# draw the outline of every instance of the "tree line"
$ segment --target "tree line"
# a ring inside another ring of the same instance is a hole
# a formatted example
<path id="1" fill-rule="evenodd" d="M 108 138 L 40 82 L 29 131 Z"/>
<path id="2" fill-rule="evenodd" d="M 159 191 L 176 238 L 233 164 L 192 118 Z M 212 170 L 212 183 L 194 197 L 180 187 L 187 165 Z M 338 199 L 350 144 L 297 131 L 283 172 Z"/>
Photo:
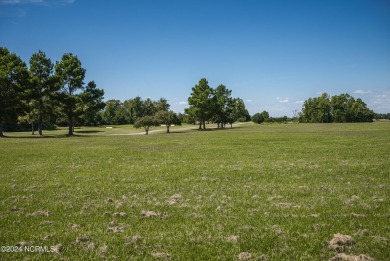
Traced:
<path id="1" fill-rule="evenodd" d="M 308 99 L 304 101 L 301 112 L 294 111 L 295 116 L 291 119 L 286 116 L 277 118 L 270 117 L 268 112 L 264 111 L 260 113 L 257 113 L 252 116 L 252 121 L 259 124 L 266 122 L 277 122 L 281 123 L 289 121 L 298 121 L 304 123 L 330 123 L 335 122 L 339 123 L 348 122 L 372 122 L 374 118 L 379 119 L 386 119 L 390 114 L 376 114 L 371 110 L 367 106 L 360 98 L 356 99 L 348 94 L 335 95 L 331 97 L 325 92 L 321 96 Z"/>
<path id="2" fill-rule="evenodd" d="M 43 134 L 44 123 L 50 123 L 57 122 L 68 125 L 68 134 L 73 135 L 75 122 L 79 122 L 86 123 L 92 121 L 96 114 L 106 106 L 103 100 L 104 90 L 98 89 L 94 81 L 90 81 L 85 86 L 84 81 L 86 71 L 82 66 L 81 62 L 78 57 L 70 53 L 64 54 L 61 59 L 54 64 L 43 51 L 38 51 L 31 56 L 28 68 L 24 61 L 14 53 L 9 52 L 7 48 L 0 46 L 0 137 L 4 136 L 3 131 L 4 124 L 13 124 L 26 122 L 32 126 L 32 132 L 34 132 L 34 125 L 38 125 L 38 131 L 39 135 Z"/>
<path id="3" fill-rule="evenodd" d="M 96 115 L 95 123 L 100 124 L 118 125 L 123 124 L 133 124 L 135 128 L 144 128 L 146 134 L 148 134 L 150 127 L 162 125 L 166 126 L 168 134 L 171 125 L 181 125 L 183 118 L 169 109 L 170 105 L 165 97 L 155 101 L 148 98 L 144 100 L 138 96 L 134 98 L 126 100 L 122 102 L 118 100 L 107 100 L 105 109 Z"/>
<path id="4" fill-rule="evenodd" d="M 25 124 L 31 125 L 32 135 L 37 126 L 39 135 L 43 135 L 43 129 L 49 129 L 56 124 L 68 127 L 68 134 L 73 135 L 75 125 L 124 124 L 132 124 L 137 128 L 144 128 L 147 135 L 151 126 L 165 125 L 168 133 L 170 125 L 179 125 L 183 122 L 195 124 L 199 122 L 199 129 L 206 129 L 206 122 L 217 123 L 218 128 L 224 128 L 227 123 L 232 124 L 236 121 L 247 121 L 251 119 L 242 99 L 231 97 L 231 91 L 222 84 L 213 89 L 208 84 L 207 79 L 201 79 L 198 84 L 193 87 L 191 95 L 188 99 L 189 105 L 184 114 L 171 112 L 169 102 L 164 98 L 154 101 L 149 98 L 143 100 L 140 96 L 122 102 L 114 99 L 103 102 L 104 90 L 97 88 L 95 81 L 90 81 L 85 85 L 84 81 L 86 72 L 77 56 L 71 53 L 67 53 L 62 56 L 61 60 L 54 63 L 40 50 L 31 56 L 28 66 L 21 58 L 4 47 L 0 47 L 0 137 L 4 136 L 3 132 L 4 126 L 19 126 Z"/>
<path id="5" fill-rule="evenodd" d="M 30 124 L 33 135 L 35 126 L 41 136 L 44 130 L 55 124 L 68 126 L 68 134 L 73 135 L 75 125 L 94 125 L 107 124 L 111 125 L 126 124 L 132 124 L 137 128 L 144 128 L 147 135 L 151 126 L 165 125 L 168 133 L 170 125 L 178 125 L 182 123 L 199 124 L 199 130 L 206 130 L 206 123 L 216 123 L 218 128 L 225 128 L 226 124 L 232 124 L 237 121 L 252 121 L 256 123 L 271 122 L 286 122 L 290 120 L 298 120 L 302 122 L 316 122 L 320 123 L 341 122 L 369 122 L 376 118 L 390 118 L 388 114 L 374 114 L 360 98 L 356 99 L 348 94 L 335 95 L 331 97 L 326 93 L 314 98 L 310 98 L 303 103 L 302 111 L 292 118 L 284 117 L 270 117 L 267 111 L 254 114 L 251 118 L 242 99 L 232 97 L 232 91 L 222 84 L 214 88 L 209 86 L 207 79 L 203 78 L 194 86 L 188 100 L 189 107 L 182 113 L 177 114 L 170 110 L 170 105 L 165 97 L 155 101 L 148 98 L 144 100 L 139 96 L 123 101 L 113 99 L 103 102 L 104 90 L 97 88 L 95 81 L 90 81 L 85 85 L 84 80 L 86 72 L 77 56 L 67 53 L 62 56 L 61 60 L 54 63 L 41 51 L 34 53 L 29 60 L 29 66 L 17 55 L 8 51 L 6 47 L 0 47 L 0 137 L 3 137 L 3 125 Z"/>
<path id="6" fill-rule="evenodd" d="M 304 102 L 302 107 L 302 111 L 299 118 L 300 122 L 322 123 L 341 122 L 372 122 L 374 118 L 374 112 L 368 108 L 366 104 L 360 98 L 356 99 L 349 94 L 345 94 L 335 95 L 331 97 L 327 93 L 323 93 L 320 97 L 310 98 Z"/>

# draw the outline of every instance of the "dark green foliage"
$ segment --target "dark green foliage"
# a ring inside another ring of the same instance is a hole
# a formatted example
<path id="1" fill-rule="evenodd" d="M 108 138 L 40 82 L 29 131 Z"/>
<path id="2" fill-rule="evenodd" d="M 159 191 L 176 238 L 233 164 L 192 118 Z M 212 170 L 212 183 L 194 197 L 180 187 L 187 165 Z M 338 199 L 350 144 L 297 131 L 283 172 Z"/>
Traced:
<path id="1" fill-rule="evenodd" d="M 122 124 L 134 124 L 137 119 L 146 116 L 154 116 L 157 112 L 162 111 L 168 111 L 170 106 L 165 98 L 161 98 L 156 101 L 152 101 L 149 97 L 145 100 L 138 96 L 132 99 L 126 100 L 123 103 L 118 100 L 109 100 L 106 102 L 106 106 L 105 110 L 101 113 L 103 122 L 105 124 L 113 124 L 117 125 Z"/>
<path id="2" fill-rule="evenodd" d="M 181 125 L 181 121 L 178 117 L 177 114 L 172 111 L 159 111 L 155 116 L 155 118 L 158 122 L 160 124 L 165 125 L 167 129 L 167 133 L 169 133 L 169 129 L 171 125 Z"/>
<path id="3" fill-rule="evenodd" d="M 233 102 L 231 97 L 231 93 L 232 91 L 228 89 L 223 85 L 222 84 L 213 90 L 213 94 L 214 112 L 213 121 L 218 124 L 218 128 L 224 128 L 225 124 L 227 123 L 229 119 L 229 115 L 233 112 Z"/>
<path id="4" fill-rule="evenodd" d="M 30 59 L 30 77 L 28 87 L 24 94 L 25 94 L 24 101 L 25 101 L 24 112 L 19 119 L 24 119 L 29 123 L 33 125 L 35 121 L 38 125 L 38 130 L 40 136 L 42 134 L 44 122 L 48 121 L 53 114 L 54 109 L 53 108 L 59 104 L 56 104 L 57 98 L 57 92 L 60 87 L 60 83 L 57 77 L 53 73 L 53 64 L 49 58 L 47 58 L 45 52 L 39 51 L 33 54 Z"/>
<path id="5" fill-rule="evenodd" d="M 199 129 L 206 130 L 206 121 L 210 120 L 213 114 L 215 106 L 213 99 L 213 92 L 212 88 L 208 85 L 208 81 L 204 78 L 202 78 L 197 85 L 193 86 L 191 95 L 188 100 L 190 107 L 187 111 L 188 115 L 189 114 L 199 122 Z"/>
<path id="6" fill-rule="evenodd" d="M 379 113 L 375 113 L 374 116 L 374 118 L 378 120 L 379 119 L 386 119 L 390 120 L 390 113 L 382 113 L 384 114 Z"/>
<path id="7" fill-rule="evenodd" d="M 264 118 L 263 114 L 259 113 L 255 113 L 257 114 L 254 114 L 251 118 L 254 123 L 260 124 L 264 122 Z"/>
<path id="8" fill-rule="evenodd" d="M 310 98 L 304 102 L 300 119 L 301 122 L 323 123 L 336 122 L 370 122 L 374 119 L 374 114 L 360 98 L 356 99 L 348 94 L 335 95 L 330 98 L 329 94 L 324 93 L 319 97 L 314 98 Z"/>
<path id="9" fill-rule="evenodd" d="M 81 117 L 81 121 L 86 125 L 96 125 L 98 124 L 102 121 L 99 117 L 99 111 L 103 110 L 106 104 L 103 102 L 104 90 L 102 89 L 98 89 L 95 82 L 93 81 L 92 81 L 87 84 L 83 93 L 81 93 L 81 98 L 83 102 L 83 114 Z"/>
<path id="10" fill-rule="evenodd" d="M 81 62 L 76 56 L 71 53 L 67 53 L 62 56 L 61 61 L 56 63 L 55 68 L 55 72 L 60 82 L 61 86 L 61 91 L 59 97 L 61 104 L 61 111 L 66 118 L 67 122 L 69 126 L 69 135 L 73 135 L 73 131 L 74 125 L 76 121 L 82 114 L 82 102 L 81 95 L 77 92 L 83 89 L 83 83 L 85 75 L 86 70 L 81 66 Z"/>
<path id="11" fill-rule="evenodd" d="M 147 136 L 150 128 L 151 127 L 160 125 L 159 124 L 159 123 L 154 116 L 144 116 L 142 117 L 137 119 L 135 123 L 134 122 L 134 127 L 138 129 L 139 128 L 143 128 L 145 129 L 145 133 Z"/>
<path id="12" fill-rule="evenodd" d="M 207 80 L 204 78 L 199 81 L 199 83 L 193 87 L 191 95 L 188 99 L 190 107 L 185 109 L 186 117 L 186 122 L 195 124 L 197 121 L 199 124 L 199 129 L 204 131 L 206 121 L 211 121 L 217 123 L 218 128 L 224 128 L 226 123 L 232 124 L 239 119 L 246 121 L 250 121 L 250 116 L 242 99 L 238 98 L 231 98 L 231 91 L 221 84 L 217 88 L 213 89 L 209 86 Z"/>
<path id="13" fill-rule="evenodd" d="M 22 99 L 24 89 L 27 85 L 28 81 L 28 72 L 26 64 L 15 54 L 9 52 L 7 48 L 3 47 L 0 47 L 0 137 L 4 136 L 3 135 L 3 124 L 7 123 L 14 124 L 16 123 L 17 115 L 21 108 L 21 104 L 17 102 Z"/>

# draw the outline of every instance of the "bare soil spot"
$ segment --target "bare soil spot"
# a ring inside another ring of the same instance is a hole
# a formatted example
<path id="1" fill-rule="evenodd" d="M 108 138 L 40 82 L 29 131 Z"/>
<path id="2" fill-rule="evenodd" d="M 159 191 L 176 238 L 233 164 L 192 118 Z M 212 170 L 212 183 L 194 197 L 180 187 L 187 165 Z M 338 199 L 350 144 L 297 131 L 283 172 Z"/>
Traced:
<path id="1" fill-rule="evenodd" d="M 63 251 L 63 245 L 61 244 L 56 244 L 58 245 L 54 245 L 52 248 L 55 253 L 59 253 Z"/>
<path id="2" fill-rule="evenodd" d="M 252 254 L 248 252 L 242 252 L 238 254 L 237 257 L 238 260 L 250 260 L 252 258 Z"/>
<path id="3" fill-rule="evenodd" d="M 331 261 L 374 261 L 374 259 L 368 255 L 362 254 L 358 256 L 354 255 L 348 255 L 344 253 L 340 253 L 335 256 L 329 259 Z"/>
<path id="4" fill-rule="evenodd" d="M 175 194 L 171 196 L 168 202 L 168 205 L 171 206 L 172 206 L 176 204 L 181 200 L 182 196 L 181 194 Z"/>
<path id="5" fill-rule="evenodd" d="M 116 212 L 112 214 L 114 217 L 125 217 L 128 215 L 124 212 Z"/>
<path id="6" fill-rule="evenodd" d="M 235 235 L 232 235 L 226 238 L 226 240 L 227 242 L 232 243 L 238 243 L 240 239 L 240 237 Z"/>
<path id="7" fill-rule="evenodd" d="M 48 217 L 50 214 L 50 212 L 46 210 L 42 209 L 41 210 L 31 213 L 30 216 L 36 217 L 41 216 Z"/>
<path id="8" fill-rule="evenodd" d="M 347 249 L 351 249 L 354 243 L 355 243 L 352 238 L 351 236 L 337 233 L 338 234 L 334 234 L 334 237 L 330 240 L 329 244 L 329 248 L 337 252 L 342 252 Z"/>
<path id="9" fill-rule="evenodd" d="M 162 252 L 152 252 L 151 256 L 152 255 L 155 258 L 163 259 L 168 260 L 170 258 L 170 254 Z"/>
<path id="10" fill-rule="evenodd" d="M 141 212 L 141 216 L 145 218 L 161 217 L 161 213 L 147 210 L 148 211 L 142 210 Z"/>
<path id="11" fill-rule="evenodd" d="M 113 233 L 123 233 L 124 231 L 124 227 L 122 226 L 115 226 L 113 227 L 109 227 L 107 230 L 108 232 Z"/>

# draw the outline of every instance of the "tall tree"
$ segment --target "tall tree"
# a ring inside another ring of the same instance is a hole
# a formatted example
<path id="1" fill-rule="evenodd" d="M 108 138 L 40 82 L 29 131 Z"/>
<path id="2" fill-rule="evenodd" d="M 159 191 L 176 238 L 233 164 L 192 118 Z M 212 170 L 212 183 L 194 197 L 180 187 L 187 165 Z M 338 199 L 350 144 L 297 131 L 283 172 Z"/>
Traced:
<path id="1" fill-rule="evenodd" d="M 217 124 L 219 129 L 220 127 L 223 128 L 228 121 L 229 111 L 229 104 L 231 104 L 231 93 L 232 91 L 228 89 L 223 85 L 222 84 L 213 90 L 213 101 L 215 106 L 214 111 L 214 120 Z"/>
<path id="2" fill-rule="evenodd" d="M 104 109 L 105 105 L 103 101 L 104 91 L 103 89 L 98 89 L 95 82 L 94 81 L 90 81 L 85 88 L 85 89 L 81 94 L 81 98 L 83 102 L 83 120 L 85 124 L 92 125 L 97 124 L 96 119 L 99 112 L 100 111 Z"/>
<path id="3" fill-rule="evenodd" d="M 82 107 L 78 105 L 82 102 L 79 91 L 83 89 L 83 83 L 85 76 L 86 69 L 82 68 L 80 60 L 76 56 L 71 53 L 67 53 L 62 56 L 61 61 L 56 63 L 55 68 L 55 72 L 60 80 L 61 84 L 61 94 L 62 110 L 64 115 L 66 116 L 69 127 L 68 135 L 73 135 L 74 125 L 77 118 L 81 115 L 82 111 L 77 109 Z"/>
<path id="4" fill-rule="evenodd" d="M 213 111 L 212 90 L 208 84 L 208 81 L 204 78 L 202 78 L 197 85 L 193 86 L 191 95 L 188 100 L 190 106 L 189 110 L 191 113 L 199 123 L 199 129 L 206 130 L 206 122 L 212 117 Z"/>
<path id="5" fill-rule="evenodd" d="M 105 124 L 118 124 L 122 121 L 124 121 L 123 114 L 122 112 L 121 114 L 121 108 L 122 106 L 120 101 L 118 100 L 108 100 L 106 103 L 105 109 L 102 116 Z"/>
<path id="6" fill-rule="evenodd" d="M 59 85 L 57 79 L 53 74 L 53 65 L 50 59 L 46 57 L 46 54 L 41 51 L 37 51 L 39 52 L 33 54 L 30 59 L 30 82 L 28 90 L 28 97 L 30 101 L 36 101 L 29 104 L 33 104 L 37 107 L 34 108 L 29 106 L 31 110 L 35 110 L 37 114 L 38 131 L 39 135 L 42 135 L 43 126 L 43 122 L 49 115 L 53 110 L 53 104 L 55 100 L 55 95 L 59 88 Z"/>
<path id="7" fill-rule="evenodd" d="M 35 134 L 35 130 L 34 126 L 36 122 L 37 123 L 39 118 L 39 114 L 37 101 L 33 100 L 25 100 L 27 101 L 23 101 L 23 112 L 19 115 L 18 116 L 18 122 L 21 123 L 29 123 L 27 124 L 31 125 L 31 134 L 33 135 Z"/>
<path id="8" fill-rule="evenodd" d="M 154 102 L 149 98 L 147 98 L 147 99 L 143 101 L 142 106 L 142 111 L 143 111 L 142 115 L 145 116 L 152 116 L 157 112 L 156 103 Z"/>
<path id="9" fill-rule="evenodd" d="M 245 106 L 245 104 L 243 100 L 239 98 L 232 98 L 234 99 L 229 99 L 229 101 L 227 107 L 227 123 L 229 123 L 232 129 L 234 121 L 249 121 L 251 118 L 248 111 Z"/>
<path id="10" fill-rule="evenodd" d="M 123 102 L 123 106 L 125 109 L 129 114 L 129 122 L 130 124 L 134 124 L 137 119 L 143 116 L 143 101 L 141 97 L 138 96 L 132 99 L 126 100 Z"/>
<path id="11" fill-rule="evenodd" d="M 169 111 L 170 105 L 167 100 L 168 99 L 163 98 L 160 98 L 160 99 L 154 102 L 154 106 L 156 110 L 156 112 L 163 111 Z"/>
<path id="12" fill-rule="evenodd" d="M 9 52 L 7 48 L 3 47 L 0 47 L 0 137 L 4 137 L 3 130 L 3 124 L 9 120 L 13 114 L 16 119 L 16 113 L 19 108 L 17 102 L 21 97 L 23 90 L 28 84 L 28 72 L 26 64 L 15 54 Z"/>

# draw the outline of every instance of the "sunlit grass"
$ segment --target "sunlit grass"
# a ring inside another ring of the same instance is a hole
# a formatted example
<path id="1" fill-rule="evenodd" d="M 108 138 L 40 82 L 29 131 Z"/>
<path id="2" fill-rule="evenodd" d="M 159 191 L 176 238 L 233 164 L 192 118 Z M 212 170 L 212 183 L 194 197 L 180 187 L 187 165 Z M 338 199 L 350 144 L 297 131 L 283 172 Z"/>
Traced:
<path id="1" fill-rule="evenodd" d="M 390 123 L 373 123 L 369 124 L 281 124 L 259 125 L 248 124 L 224 130 L 197 131 L 195 126 L 174 127 L 169 135 L 163 131 L 149 135 L 110 135 L 142 132 L 129 126 L 109 129 L 102 127 L 76 129 L 76 137 L 65 137 L 66 129 L 44 132 L 48 138 L 6 138 L 0 140 L 2 155 L 0 162 L 1 191 L 0 214 L 0 241 L 2 246 L 12 246 L 21 242 L 34 246 L 48 246 L 63 245 L 59 253 L 1 253 L 1 260 L 15 260 L 27 257 L 33 260 L 50 260 L 54 258 L 69 260 L 94 259 L 142 260 L 157 259 L 188 260 L 233 260 L 237 258 L 268 260 L 326 260 L 337 254 L 327 246 L 334 234 L 339 233 L 353 236 L 355 243 L 346 253 L 357 255 L 366 254 L 378 260 L 385 260 L 390 255 L 389 246 L 390 235 L 389 226 L 390 150 L 388 144 L 390 140 Z M 28 133 L 5 133 L 10 136 L 28 136 Z"/>

